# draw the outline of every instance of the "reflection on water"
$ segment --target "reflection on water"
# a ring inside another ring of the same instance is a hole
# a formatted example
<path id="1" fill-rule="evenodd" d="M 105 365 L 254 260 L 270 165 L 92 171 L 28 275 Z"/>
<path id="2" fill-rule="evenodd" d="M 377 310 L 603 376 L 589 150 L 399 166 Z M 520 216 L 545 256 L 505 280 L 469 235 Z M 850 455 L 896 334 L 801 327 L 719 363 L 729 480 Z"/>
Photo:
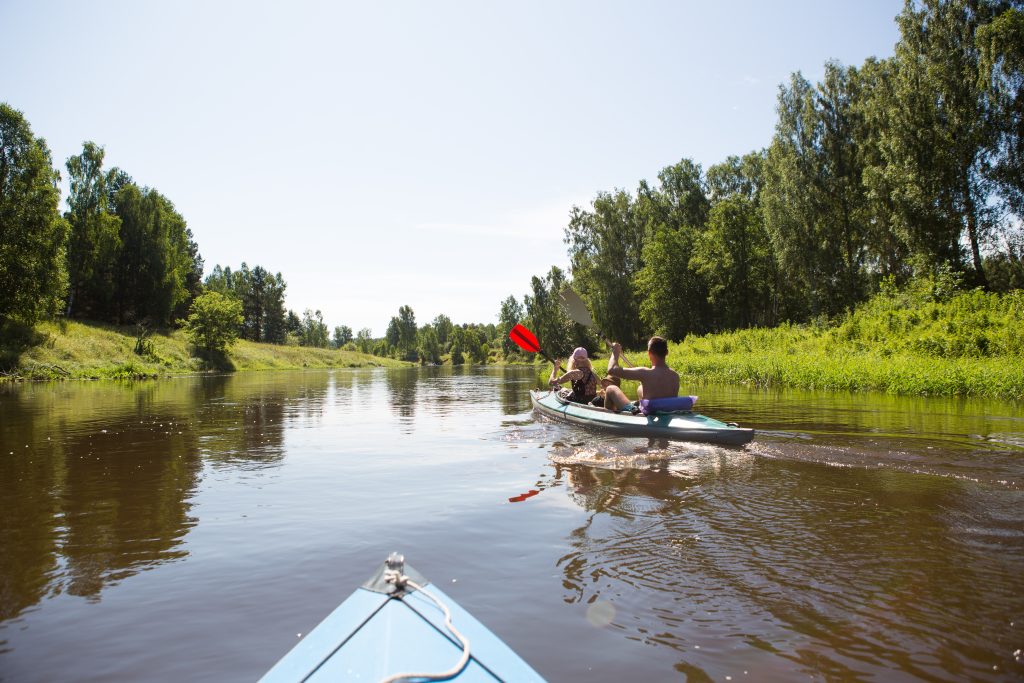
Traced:
<path id="1" fill-rule="evenodd" d="M 993 508 L 993 498 L 950 478 L 913 476 L 898 472 L 784 464 L 746 456 L 706 453 L 653 461 L 642 467 L 609 468 L 575 464 L 556 467 L 571 499 L 590 514 L 569 536 L 571 550 L 557 561 L 564 574 L 565 602 L 600 606 L 596 616 L 631 640 L 679 651 L 677 670 L 700 678 L 755 668 L 761 676 L 786 678 L 795 670 L 772 662 L 766 671 L 762 651 L 833 679 L 849 680 L 873 670 L 896 671 L 910 679 L 984 676 L 1004 670 L 1024 671 L 1010 654 L 1020 647 L 1020 630 L 1015 635 L 1010 623 L 1024 613 L 1024 521 L 1019 492 L 1005 492 Z M 726 665 L 721 646 L 732 639 L 735 646 Z"/>
<path id="2" fill-rule="evenodd" d="M 14 617 L 47 595 L 66 594 L 98 599 L 103 588 L 145 569 L 186 555 L 180 544 L 196 520 L 189 516 L 189 500 L 198 483 L 203 464 L 244 468 L 274 466 L 284 457 L 284 426 L 287 421 L 316 420 L 327 389 L 216 376 L 193 382 L 163 382 L 6 386 L 2 398 L 2 442 L 5 457 L 0 458 L 0 581 L 0 621 Z"/>
<path id="3" fill-rule="evenodd" d="M 78 383 L 0 386 L 0 679 L 21 681 L 139 679 L 256 678 L 368 575 L 387 552 L 399 548 L 454 595 L 551 680 L 793 680 L 999 680 L 1024 673 L 1024 407 L 996 402 L 754 391 L 731 387 L 697 387 L 704 413 L 757 428 L 759 437 L 744 449 L 617 438 L 538 417 L 529 410 L 533 368 L 433 368 L 251 374 L 139 383 Z"/>

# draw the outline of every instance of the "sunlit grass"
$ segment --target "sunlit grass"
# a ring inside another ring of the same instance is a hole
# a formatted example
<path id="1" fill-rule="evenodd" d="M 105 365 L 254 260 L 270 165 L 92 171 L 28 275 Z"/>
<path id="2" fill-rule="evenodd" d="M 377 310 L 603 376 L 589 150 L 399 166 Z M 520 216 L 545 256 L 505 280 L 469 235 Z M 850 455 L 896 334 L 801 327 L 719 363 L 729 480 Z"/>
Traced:
<path id="1" fill-rule="evenodd" d="M 943 298 L 921 288 L 915 291 L 883 292 L 837 322 L 775 327 L 689 337 L 682 343 L 670 344 L 669 363 L 686 382 L 719 382 L 764 387 L 772 386 L 845 391 L 880 391 L 893 394 L 981 396 L 1017 400 L 1024 398 L 1024 291 L 1001 295 L 974 290 Z M 646 360 L 646 353 L 641 350 L 627 351 L 634 361 Z M 608 362 L 598 359 L 594 368 L 603 375 Z M 548 369 L 539 372 L 538 381 L 546 385 Z M 627 382 L 623 390 L 635 397 L 635 386 Z"/>
<path id="2" fill-rule="evenodd" d="M 136 328 L 70 321 L 41 323 L 20 338 L 0 341 L 0 351 L 5 367 L 1 368 L 7 377 L 38 380 L 53 379 L 126 379 L 188 374 L 227 369 L 246 370 L 357 367 L 402 367 L 407 363 L 351 351 L 272 345 L 239 340 L 227 356 L 228 367 L 213 364 L 195 356 L 183 331 L 151 335 L 146 339 L 150 344 L 147 354 L 136 354 Z"/>

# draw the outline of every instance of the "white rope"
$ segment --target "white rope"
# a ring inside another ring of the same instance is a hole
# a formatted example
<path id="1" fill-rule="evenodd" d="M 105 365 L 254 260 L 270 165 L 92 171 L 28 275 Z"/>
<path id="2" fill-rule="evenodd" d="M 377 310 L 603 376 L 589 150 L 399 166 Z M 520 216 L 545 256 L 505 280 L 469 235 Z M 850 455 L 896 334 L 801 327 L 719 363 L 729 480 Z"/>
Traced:
<path id="1" fill-rule="evenodd" d="M 445 614 L 445 627 L 461 642 L 463 649 L 462 656 L 453 668 L 441 673 L 404 673 L 393 675 L 384 679 L 379 683 L 393 683 L 406 679 L 419 679 L 431 681 L 450 679 L 461 673 L 469 661 L 470 653 L 470 647 L 469 640 L 458 631 L 452 623 L 452 616 L 449 608 L 435 596 L 419 585 L 404 575 L 399 576 L 397 571 L 385 574 L 385 581 L 403 587 L 407 585 L 431 599 Z"/>

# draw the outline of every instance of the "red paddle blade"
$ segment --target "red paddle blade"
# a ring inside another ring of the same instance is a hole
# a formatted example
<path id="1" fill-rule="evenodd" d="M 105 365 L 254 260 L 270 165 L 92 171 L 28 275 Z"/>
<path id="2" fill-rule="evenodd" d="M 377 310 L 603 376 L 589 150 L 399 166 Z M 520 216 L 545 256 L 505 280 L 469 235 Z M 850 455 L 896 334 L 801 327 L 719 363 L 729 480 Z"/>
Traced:
<path id="1" fill-rule="evenodd" d="M 539 353 L 541 349 L 538 341 L 531 331 L 520 324 L 516 324 L 511 330 L 509 334 L 510 339 L 518 346 L 524 350 L 534 353 Z"/>

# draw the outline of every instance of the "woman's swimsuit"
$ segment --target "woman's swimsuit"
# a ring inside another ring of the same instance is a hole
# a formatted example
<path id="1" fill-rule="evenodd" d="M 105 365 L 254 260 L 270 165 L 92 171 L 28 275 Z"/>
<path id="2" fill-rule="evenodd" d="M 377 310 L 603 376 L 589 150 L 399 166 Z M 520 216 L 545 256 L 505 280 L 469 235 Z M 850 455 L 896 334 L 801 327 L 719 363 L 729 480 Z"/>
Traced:
<path id="1" fill-rule="evenodd" d="M 591 370 L 587 369 L 585 375 L 581 378 L 572 382 L 572 392 L 569 398 L 571 401 L 581 403 L 588 403 L 596 397 L 598 381 L 597 375 Z"/>

